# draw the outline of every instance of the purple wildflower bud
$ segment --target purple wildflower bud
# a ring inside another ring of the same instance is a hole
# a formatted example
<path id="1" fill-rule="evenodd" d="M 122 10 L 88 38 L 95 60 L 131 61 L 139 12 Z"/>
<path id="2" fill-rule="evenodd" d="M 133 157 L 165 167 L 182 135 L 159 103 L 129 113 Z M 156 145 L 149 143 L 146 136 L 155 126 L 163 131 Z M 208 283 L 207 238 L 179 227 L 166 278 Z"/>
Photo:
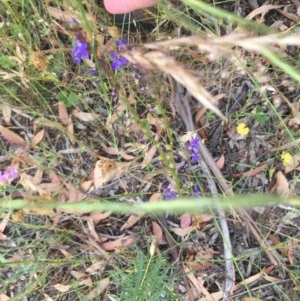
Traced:
<path id="1" fill-rule="evenodd" d="M 164 199 L 168 200 L 172 200 L 176 198 L 178 197 L 176 196 L 178 196 L 176 192 L 172 191 L 171 192 L 171 188 L 172 187 L 168 186 L 163 189 L 163 193 Z"/>
<path id="2" fill-rule="evenodd" d="M 200 188 L 197 186 L 195 186 L 194 189 L 194 198 L 199 198 L 200 196 Z"/>
<path id="3" fill-rule="evenodd" d="M 79 24 L 77 20 L 73 17 L 71 19 L 71 23 L 70 21 L 71 25 L 78 25 Z"/>
<path id="4" fill-rule="evenodd" d="M 76 40 L 75 43 L 75 45 L 72 51 L 73 58 L 73 62 L 77 64 L 79 64 L 80 63 L 82 59 L 86 59 L 89 57 L 88 50 L 87 51 L 88 44 L 84 42 L 82 42 L 78 40 Z"/>
<path id="5" fill-rule="evenodd" d="M 98 75 L 98 71 L 96 67 L 92 69 L 91 68 L 90 74 L 93 76 L 97 76 Z"/>
<path id="6" fill-rule="evenodd" d="M 120 50 L 123 49 L 127 49 L 127 42 L 124 40 L 118 40 L 115 42 L 117 46 L 118 46 Z"/>
<path id="7" fill-rule="evenodd" d="M 119 55 L 116 53 L 112 51 L 111 50 L 110 55 L 113 60 L 118 60 L 119 59 Z"/>
<path id="8" fill-rule="evenodd" d="M 189 141 L 189 145 L 192 150 L 198 150 L 200 146 L 200 139 L 196 137 L 191 137 L 193 138 Z"/>
<path id="9" fill-rule="evenodd" d="M 15 167 L 14 166 L 10 166 L 9 169 L 3 172 L 0 171 L 0 184 L 6 184 L 6 183 L 15 179 L 19 176 Z"/>
<path id="10" fill-rule="evenodd" d="M 122 56 L 120 56 L 114 52 L 110 52 L 110 55 L 113 60 L 111 63 L 111 68 L 115 71 L 117 71 L 128 64 L 128 60 L 124 57 Z"/>
<path id="11" fill-rule="evenodd" d="M 14 166 L 10 166 L 8 173 L 8 176 L 9 180 L 13 180 L 17 178 L 19 177 L 17 176 L 19 176 L 15 167 Z"/>
<path id="12" fill-rule="evenodd" d="M 192 151 L 190 154 L 190 162 L 192 163 L 196 163 L 200 161 L 201 159 L 199 154 L 200 153 L 196 151 Z"/>

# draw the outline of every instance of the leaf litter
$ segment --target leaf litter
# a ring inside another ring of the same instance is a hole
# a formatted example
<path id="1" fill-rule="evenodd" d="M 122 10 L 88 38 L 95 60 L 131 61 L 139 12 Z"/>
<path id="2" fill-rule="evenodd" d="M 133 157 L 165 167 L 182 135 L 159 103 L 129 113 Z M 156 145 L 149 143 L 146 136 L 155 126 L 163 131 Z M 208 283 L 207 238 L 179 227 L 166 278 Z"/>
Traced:
<path id="1" fill-rule="evenodd" d="M 298 155 L 293 153 L 287 165 L 283 163 L 274 148 L 291 143 L 284 126 L 291 130 L 298 130 L 297 85 L 260 55 L 268 47 L 284 53 L 286 59 L 292 46 L 299 46 L 298 36 L 253 36 L 239 32 L 220 36 L 210 34 L 206 39 L 192 36 L 155 43 L 150 40 L 146 46 L 120 53 L 135 65 L 133 70 L 113 75 L 107 67 L 104 71 L 115 86 L 111 91 L 118 95 L 112 99 L 95 93 L 95 83 L 84 74 L 84 68 L 59 74 L 66 83 L 92 91 L 87 97 L 81 95 L 82 102 L 71 109 L 67 103 L 50 100 L 50 108 L 45 108 L 41 115 L 29 109 L 21 111 L 5 102 L 2 108 L 1 141 L 1 169 L 11 164 L 18 166 L 20 178 L 11 183 L 17 190 L 3 195 L 25 199 L 29 206 L 11 220 L 9 213 L 1 216 L 0 231 L 5 250 L 11 254 L 3 260 L 21 262 L 34 252 L 42 252 L 46 245 L 52 250 L 43 254 L 51 259 L 59 258 L 54 246 L 58 247 L 62 265 L 70 266 L 71 259 L 79 260 L 63 277 L 61 267 L 55 281 L 55 272 L 48 266 L 48 283 L 54 290 L 46 289 L 39 293 L 40 298 L 54 299 L 57 290 L 65 300 L 74 299 L 71 294 L 75 280 L 87 300 L 102 298 L 109 300 L 108 294 L 116 297 L 120 291 L 114 288 L 108 276 L 110 270 L 126 267 L 127 255 L 134 243 L 146 253 L 150 236 L 154 235 L 156 239 L 155 252 L 158 257 L 166 256 L 169 262 L 174 262 L 180 272 L 187 272 L 186 279 L 182 278 L 173 286 L 185 287 L 176 291 L 179 300 L 221 300 L 223 293 L 222 286 L 227 273 L 224 269 L 222 234 L 215 223 L 213 214 L 173 216 L 166 216 L 166 225 L 159 217 L 114 215 L 109 212 L 56 212 L 39 203 L 47 204 L 54 198 L 63 202 L 73 202 L 98 198 L 102 201 L 113 200 L 137 203 L 149 200 L 160 201 L 165 187 L 170 187 L 175 196 L 194 196 L 195 178 L 202 183 L 200 196 L 208 194 L 209 181 L 199 174 L 199 163 L 188 163 L 188 152 L 183 146 L 193 134 L 183 142 L 179 141 L 187 132 L 175 109 L 167 105 L 173 93 L 179 91 L 168 85 L 172 77 L 184 86 L 189 99 L 195 124 L 201 119 L 201 127 L 206 129 L 205 142 L 227 180 L 231 180 L 235 192 L 277 193 L 285 196 L 297 194 Z M 236 263 L 239 267 L 232 291 L 232 300 L 246 300 L 249 292 L 253 298 L 262 299 L 275 295 L 278 300 L 295 299 L 298 282 L 290 277 L 294 271 L 284 272 L 281 264 L 292 264 L 299 261 L 297 231 L 300 225 L 296 218 L 291 219 L 292 227 L 284 218 L 288 211 L 275 206 L 259 213 L 249 209 L 249 213 L 260 230 L 255 238 L 249 221 L 246 229 L 240 212 L 227 212 Z M 293 5 L 280 4 L 262 5 L 251 12 L 247 5 L 240 8 L 243 15 L 267 23 L 273 22 L 278 11 L 287 29 L 295 24 L 296 11 L 289 11 Z M 48 5 L 47 10 L 65 36 L 80 35 L 81 30 L 73 29 L 67 25 L 76 19 L 79 25 L 83 23 L 79 14 L 68 8 L 61 10 Z M 17 44 L 14 60 L 18 61 L 20 69 L 1 77 L 9 84 L 12 78 L 19 77 L 22 87 L 29 88 L 29 81 L 25 65 L 28 54 Z M 18 244 L 14 229 L 27 236 L 29 245 L 39 237 L 50 237 L 61 241 L 37 245 L 34 250 L 26 246 L 20 252 L 12 250 L 12 244 Z M 189 63 L 179 49 L 199 55 L 206 53 L 210 70 L 196 62 L 192 70 L 186 67 Z M 42 73 L 49 69 L 52 61 L 41 55 L 43 48 L 31 56 L 32 66 Z M 263 252 L 258 250 L 264 240 L 270 241 L 269 247 L 280 251 L 280 264 L 276 264 Z M 18 293 L 16 289 L 6 287 L 0 297 L 5 300 Z M 67 241 L 60 237 L 61 230 L 68 231 L 73 230 Z M 163 102 L 158 105 L 152 96 L 155 92 Z M 275 284 L 286 293 L 282 295 L 271 287 Z M 221 119 L 231 121 L 226 124 L 211 115 L 211 110 Z M 255 63 L 252 69 L 243 62 L 251 59 Z M 21 282 L 25 288 L 30 280 L 24 276 Z M 257 107 L 266 119 L 258 119 Z M 178 250 L 181 256 L 172 255 L 171 249 Z M 87 19 L 95 23 L 94 15 L 88 14 Z M 1 277 L 6 278 L 12 272 L 2 272 Z M 267 174 L 272 168 L 276 168 L 272 177 Z M 113 48 L 111 40 L 106 42 L 107 47 Z M 251 73 L 256 76 L 249 85 Z M 170 237 L 176 242 L 175 248 L 170 241 Z M 29 230 L 32 223 L 37 230 Z M 87 33 L 86 42 L 92 41 Z M 138 43 L 138 36 L 132 36 Z"/>

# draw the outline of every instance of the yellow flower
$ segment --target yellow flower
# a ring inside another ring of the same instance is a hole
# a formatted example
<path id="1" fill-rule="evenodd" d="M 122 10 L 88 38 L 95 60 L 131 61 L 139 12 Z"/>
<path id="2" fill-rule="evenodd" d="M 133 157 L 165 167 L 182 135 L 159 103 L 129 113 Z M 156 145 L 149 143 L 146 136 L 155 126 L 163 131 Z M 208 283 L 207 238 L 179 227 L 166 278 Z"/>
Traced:
<path id="1" fill-rule="evenodd" d="M 250 130 L 245 123 L 239 123 L 237 127 L 237 133 L 242 136 L 246 136 L 249 132 Z"/>
<path id="2" fill-rule="evenodd" d="M 292 164 L 292 160 L 293 158 L 291 154 L 287 152 L 283 152 L 281 155 L 281 159 L 283 163 L 284 166 L 290 166 Z"/>

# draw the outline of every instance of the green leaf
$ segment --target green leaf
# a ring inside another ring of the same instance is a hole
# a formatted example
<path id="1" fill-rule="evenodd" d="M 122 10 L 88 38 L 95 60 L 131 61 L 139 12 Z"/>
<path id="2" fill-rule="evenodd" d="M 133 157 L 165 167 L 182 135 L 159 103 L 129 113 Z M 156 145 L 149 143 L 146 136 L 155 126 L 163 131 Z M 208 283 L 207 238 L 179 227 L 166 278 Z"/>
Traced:
<path id="1" fill-rule="evenodd" d="M 60 91 L 57 95 L 56 97 L 58 101 L 62 102 L 68 107 L 75 106 L 79 101 L 79 100 L 78 96 L 74 93 L 72 92 L 68 93 L 68 91 Z"/>

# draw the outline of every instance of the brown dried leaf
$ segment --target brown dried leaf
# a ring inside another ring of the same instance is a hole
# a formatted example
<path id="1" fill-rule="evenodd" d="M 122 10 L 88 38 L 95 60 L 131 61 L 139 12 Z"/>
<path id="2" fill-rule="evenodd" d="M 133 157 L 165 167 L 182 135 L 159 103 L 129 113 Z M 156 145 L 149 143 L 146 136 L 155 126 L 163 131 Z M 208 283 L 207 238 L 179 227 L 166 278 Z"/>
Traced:
<path id="1" fill-rule="evenodd" d="M 130 228 L 136 224 L 141 218 L 141 216 L 135 215 L 130 215 L 126 222 L 123 225 L 120 229 L 122 231 L 126 230 Z"/>
<path id="2" fill-rule="evenodd" d="M 181 229 L 185 229 L 189 227 L 192 223 L 192 219 L 191 215 L 187 214 L 183 214 L 180 218 L 180 225 Z"/>
<path id="3" fill-rule="evenodd" d="M 157 151 L 157 148 L 154 144 L 145 154 L 144 159 L 142 163 L 141 168 L 143 169 L 148 166 L 151 162 L 153 158 Z"/>
<path id="4" fill-rule="evenodd" d="M 11 299 L 5 294 L 0 294 L 0 301 L 8 301 Z"/>
<path id="5" fill-rule="evenodd" d="M 6 128 L 1 125 L 0 126 L 0 135 L 2 135 L 8 142 L 12 144 L 20 147 L 23 148 L 27 149 L 28 147 L 28 146 L 24 139 L 17 134 L 10 130 L 11 129 Z"/>
<path id="6" fill-rule="evenodd" d="M 77 280 L 79 280 L 83 279 L 88 278 L 88 275 L 87 274 L 83 272 L 80 272 L 73 270 L 69 272 L 71 273 L 70 274 Z"/>
<path id="7" fill-rule="evenodd" d="M 58 191 L 61 186 L 61 184 L 59 183 L 42 183 L 38 185 L 41 187 L 39 188 L 48 193 Z"/>
<path id="8" fill-rule="evenodd" d="M 278 195 L 288 197 L 291 193 L 287 179 L 284 174 L 280 171 L 278 171 L 275 175 L 275 184 L 271 189 L 271 193 L 277 193 Z"/>
<path id="9" fill-rule="evenodd" d="M 59 249 L 61 253 L 62 253 L 65 258 L 70 259 L 74 258 L 74 256 L 65 250 L 61 248 Z"/>
<path id="10" fill-rule="evenodd" d="M 149 200 L 150 203 L 155 203 L 162 199 L 162 197 L 161 193 L 156 193 L 152 194 Z"/>
<path id="11" fill-rule="evenodd" d="M 267 164 L 263 164 L 249 171 L 243 172 L 244 173 L 233 174 L 233 177 L 249 177 L 254 176 L 258 174 L 266 169 L 267 169 L 268 165 Z"/>
<path id="12" fill-rule="evenodd" d="M 110 283 L 110 279 L 109 278 L 106 278 L 102 279 L 96 283 L 96 287 L 89 292 L 85 297 L 85 300 L 89 301 L 90 300 L 96 299 L 100 300 L 99 297 L 104 291 Z"/>
<path id="13" fill-rule="evenodd" d="M 54 285 L 53 284 L 53 288 L 62 293 L 68 292 L 71 288 L 71 285 L 64 285 L 59 283 Z"/>
<path id="14" fill-rule="evenodd" d="M 38 185 L 34 183 L 34 178 L 31 176 L 21 172 L 20 175 L 19 183 L 23 186 L 26 191 L 32 193 L 37 193 L 40 195 L 44 194 L 45 193 Z"/>
<path id="15" fill-rule="evenodd" d="M 120 36 L 120 31 L 118 27 L 114 26 L 108 26 L 110 27 L 106 27 L 108 28 L 106 29 L 109 35 L 110 34 L 112 37 L 113 38 L 119 38 Z"/>
<path id="16" fill-rule="evenodd" d="M 201 229 L 203 227 L 202 224 L 205 223 L 206 223 L 212 220 L 213 218 L 213 216 L 208 214 L 200 214 L 202 215 L 197 215 L 193 216 L 193 223 L 192 223 L 197 229 Z"/>
<path id="17" fill-rule="evenodd" d="M 138 237 L 135 235 L 129 235 L 118 239 L 111 241 L 106 242 L 101 245 L 104 250 L 108 251 L 112 251 L 119 247 L 123 248 L 124 247 L 128 247 L 135 243 L 136 242 Z"/>
<path id="18" fill-rule="evenodd" d="M 193 269 L 200 271 L 204 271 L 212 265 L 213 264 L 209 261 L 212 259 L 213 259 L 214 254 L 214 250 L 211 248 L 207 248 L 209 249 L 202 249 L 199 251 L 198 251 L 193 260 L 197 262 L 193 262 L 192 265 Z"/>
<path id="19" fill-rule="evenodd" d="M 154 236 L 155 236 L 157 244 L 162 244 L 164 242 L 163 237 L 163 231 L 159 224 L 154 221 L 152 221 L 152 231 Z"/>
<path id="20" fill-rule="evenodd" d="M 103 185 L 114 178 L 119 177 L 125 172 L 126 172 L 132 163 L 132 161 L 130 162 L 116 162 L 110 159 L 104 157 L 100 157 L 101 159 L 96 162 L 94 172 L 94 183 L 95 189 L 101 188 Z"/>
<path id="21" fill-rule="evenodd" d="M 135 157 L 127 154 L 124 150 L 120 149 L 118 149 L 111 147 L 107 147 L 106 145 L 102 145 L 103 150 L 107 153 L 111 155 L 118 155 L 122 157 L 123 159 L 127 160 L 131 160 L 135 159 Z"/>
<path id="22" fill-rule="evenodd" d="M 72 116 L 69 116 L 67 128 L 67 130 L 69 134 L 68 136 L 70 140 L 71 144 L 75 145 L 73 144 L 75 144 L 75 139 L 76 141 L 74 134 L 74 125 L 72 121 Z"/>
<path id="23" fill-rule="evenodd" d="M 66 105 L 62 102 L 59 102 L 58 105 L 58 113 L 59 117 L 63 124 L 68 124 L 69 118 L 69 116 Z"/>
<path id="24" fill-rule="evenodd" d="M 43 294 L 43 295 L 45 299 L 45 301 L 54 301 L 50 296 L 44 293 Z"/>
<path id="25" fill-rule="evenodd" d="M 18 222 L 24 219 L 25 215 L 25 212 L 21 209 L 19 210 L 15 213 L 13 214 L 12 219 L 14 222 Z"/>
<path id="26" fill-rule="evenodd" d="M 181 228 L 171 228 L 171 231 L 175 233 L 176 235 L 181 236 L 179 237 L 185 236 L 189 234 L 195 230 L 196 230 L 196 227 L 195 226 L 191 226 L 183 229 Z"/>
<path id="27" fill-rule="evenodd" d="M 106 265 L 107 265 L 107 262 L 105 261 L 98 261 L 94 263 L 89 267 L 85 270 L 86 272 L 92 274 L 97 272 L 98 273 L 99 273 L 104 270 Z"/>
<path id="28" fill-rule="evenodd" d="M 35 147 L 43 140 L 45 132 L 45 129 L 40 130 L 37 134 L 36 132 L 35 136 L 31 139 L 31 144 L 34 148 Z"/>
<path id="29" fill-rule="evenodd" d="M 225 157 L 223 153 L 218 160 L 216 161 L 216 165 L 220 170 L 224 167 L 225 161 Z"/>
<path id="30" fill-rule="evenodd" d="M 82 121 L 86 122 L 93 121 L 101 116 L 99 115 L 101 114 L 92 113 L 82 112 L 77 110 L 73 110 L 72 112 L 72 116 L 73 116 Z"/>
<path id="31" fill-rule="evenodd" d="M 83 220 L 92 220 L 95 226 L 96 225 L 100 222 L 100 221 L 105 219 L 109 217 L 111 214 L 112 213 L 108 211 L 106 212 L 93 212 L 89 215 L 91 216 L 84 216 L 80 218 Z"/>
<path id="32" fill-rule="evenodd" d="M 79 281 L 79 285 L 87 286 L 89 287 L 93 286 L 93 282 L 91 278 L 90 277 L 86 277 L 88 278 L 82 279 L 83 280 Z"/>

